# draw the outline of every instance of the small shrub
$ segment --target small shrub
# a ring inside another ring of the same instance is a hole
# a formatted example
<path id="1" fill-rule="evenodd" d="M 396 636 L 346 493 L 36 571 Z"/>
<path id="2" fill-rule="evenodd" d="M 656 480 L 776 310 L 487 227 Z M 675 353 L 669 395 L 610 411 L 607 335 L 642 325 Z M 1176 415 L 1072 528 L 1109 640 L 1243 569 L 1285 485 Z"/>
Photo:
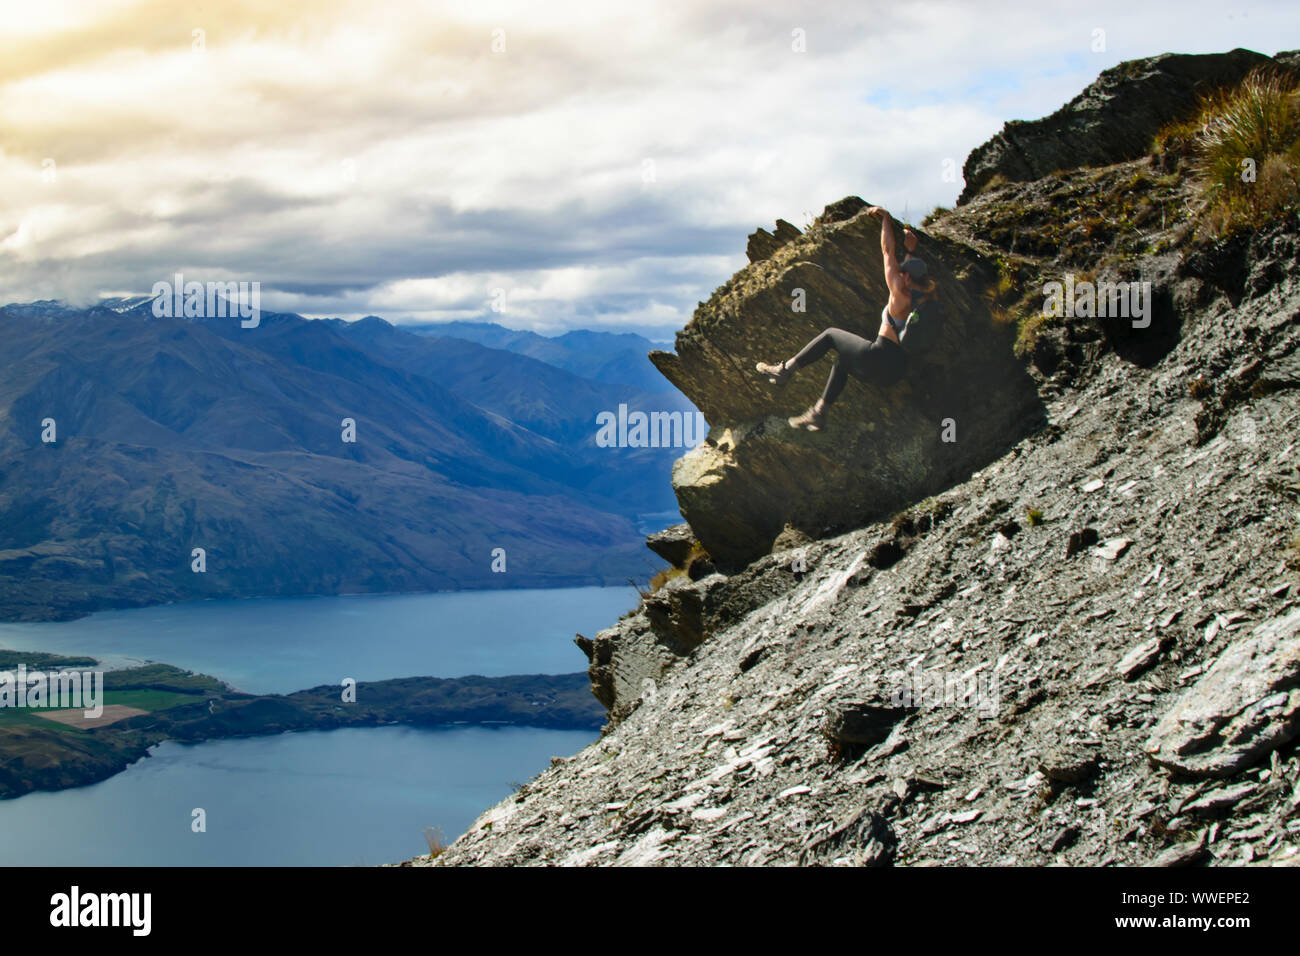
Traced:
<path id="1" fill-rule="evenodd" d="M 1085 239 L 1089 242 L 1104 245 L 1112 241 L 1118 232 L 1126 231 L 1131 228 L 1131 223 L 1122 214 L 1118 223 L 1107 217 L 1090 217 L 1084 220 L 1081 225 L 1081 230 Z"/>
<path id="2" fill-rule="evenodd" d="M 656 592 L 671 581 L 683 575 L 689 575 L 691 566 L 698 560 L 709 560 L 709 556 L 706 550 L 697 540 L 692 545 L 681 567 L 667 567 L 654 574 L 648 583 L 649 590 L 644 592 L 637 586 L 638 593 L 644 598 Z"/>
<path id="3" fill-rule="evenodd" d="M 953 502 L 936 496 L 926 499 L 919 507 L 929 514 L 933 524 L 937 524 L 949 516 L 953 510 Z"/>
<path id="4" fill-rule="evenodd" d="M 993 303 L 989 308 L 990 317 L 995 325 L 1000 326 L 1005 326 L 1014 324 L 1019 321 L 1019 315 L 1013 310 Z"/>
<path id="5" fill-rule="evenodd" d="M 1211 387 L 1207 379 L 1203 376 L 1198 376 L 1190 381 L 1188 387 L 1189 395 L 1194 399 L 1201 400 L 1211 393 Z"/>
<path id="6" fill-rule="evenodd" d="M 445 852 L 448 846 L 444 840 L 441 828 L 435 826 L 425 827 L 424 834 L 431 858 L 436 857 Z"/>
<path id="7" fill-rule="evenodd" d="M 996 288 L 996 295 L 999 300 L 1005 300 L 1017 291 L 1018 286 L 1015 278 L 1009 271 L 1002 271 L 999 276 Z"/>
<path id="8" fill-rule="evenodd" d="M 1201 115 L 1203 126 L 1197 168 L 1211 186 L 1227 190 L 1246 185 L 1241 180 L 1241 161 L 1251 157 L 1261 164 L 1266 157 L 1284 154 L 1300 139 L 1300 91 L 1292 78 L 1256 70 L 1236 88 L 1214 94 L 1204 102 Z"/>
<path id="9" fill-rule="evenodd" d="M 1013 349 L 1014 353 L 1018 358 L 1025 359 L 1032 355 L 1038 339 L 1044 328 L 1060 323 L 1060 318 L 1039 312 L 1034 314 L 1023 316 L 1019 321 L 1017 338 Z"/>
<path id="10" fill-rule="evenodd" d="M 949 207 L 938 205 L 922 219 L 922 226 L 930 226 L 937 220 L 951 211 Z"/>
<path id="11" fill-rule="evenodd" d="M 1170 152 L 1183 152 L 1193 144 L 1202 130 L 1202 122 L 1199 111 L 1195 115 L 1189 118 L 1169 124 L 1157 134 L 1152 145 L 1152 152 L 1159 154 Z"/>
<path id="12" fill-rule="evenodd" d="M 1026 518 L 1027 522 L 1031 527 L 1035 527 L 1042 523 L 1043 519 L 1043 511 L 1032 508 L 1026 508 Z"/>
<path id="13" fill-rule="evenodd" d="M 983 194 L 1009 184 L 1009 180 L 1001 173 L 998 173 L 993 176 L 979 189 L 978 194 Z"/>
<path id="14" fill-rule="evenodd" d="M 1273 155 L 1268 157 L 1260 167 L 1254 189 L 1256 203 L 1264 214 L 1271 217 L 1274 213 L 1296 205 L 1300 197 L 1300 166 L 1291 160 L 1280 155 Z"/>
<path id="15" fill-rule="evenodd" d="M 1157 136 L 1152 148 L 1158 152 L 1175 149 L 1192 155 L 1192 165 L 1206 204 L 1200 232 L 1214 238 L 1237 230 L 1255 228 L 1294 209 L 1300 194 L 1300 81 L 1294 73 L 1257 69 L 1235 87 L 1219 90 L 1202 99 L 1196 116 L 1169 125 Z M 1246 159 L 1255 162 L 1254 182 L 1243 181 L 1243 163 Z"/>
<path id="16" fill-rule="evenodd" d="M 649 584 L 649 594 L 653 594 L 672 580 L 685 574 L 685 570 L 681 568 L 672 567 L 668 567 L 661 570 L 651 577 Z"/>
<path id="17" fill-rule="evenodd" d="M 1288 546 L 1285 561 L 1286 566 L 1293 571 L 1300 571 L 1300 535 L 1295 535 L 1291 540 Z"/>

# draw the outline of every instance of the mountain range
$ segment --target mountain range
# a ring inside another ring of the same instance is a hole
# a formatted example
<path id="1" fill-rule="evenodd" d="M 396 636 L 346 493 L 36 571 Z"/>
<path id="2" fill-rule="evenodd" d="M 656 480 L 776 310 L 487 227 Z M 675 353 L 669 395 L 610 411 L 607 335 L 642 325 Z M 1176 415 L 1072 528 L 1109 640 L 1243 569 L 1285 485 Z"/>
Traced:
<path id="1" fill-rule="evenodd" d="M 657 342 L 633 333 L 614 333 L 581 329 L 550 337 L 526 330 L 514 330 L 489 322 L 454 321 L 435 325 L 407 325 L 402 327 L 417 334 L 439 337 L 451 337 L 521 354 L 599 382 L 631 385 L 653 392 L 664 391 L 664 379 L 645 359 L 650 350 L 671 348 L 670 343 Z"/>
<path id="2" fill-rule="evenodd" d="M 0 307 L 0 519 L 0 615 L 10 619 L 59 619 L 99 608 L 217 597 L 624 583 L 653 569 L 642 545 L 638 516 L 675 509 L 667 477 L 679 449 L 597 448 L 595 415 L 623 404 L 648 410 L 690 410 L 690 404 L 652 371 L 633 384 L 608 381 L 618 348 L 594 349 L 589 369 L 572 341 L 563 349 L 568 370 L 517 352 L 446 335 L 417 334 L 373 316 L 354 323 L 264 311 L 256 328 L 243 328 L 238 319 L 157 318 L 147 296 L 79 308 L 51 301 Z M 595 332 L 587 341 L 604 344 L 619 337 Z M 203 549 L 204 571 L 194 570 L 196 548 Z"/>

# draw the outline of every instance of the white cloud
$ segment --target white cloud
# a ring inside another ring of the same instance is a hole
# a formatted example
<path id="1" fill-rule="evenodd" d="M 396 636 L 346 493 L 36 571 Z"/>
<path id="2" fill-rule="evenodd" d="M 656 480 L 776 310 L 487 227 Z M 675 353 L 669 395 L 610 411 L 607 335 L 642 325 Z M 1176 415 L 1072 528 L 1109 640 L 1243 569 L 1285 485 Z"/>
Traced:
<path id="1" fill-rule="evenodd" d="M 426 4 L 321 0 L 298 5 L 234 0 L 179 12 L 161 0 L 69 3 L 51 3 L 0 46 L 0 120 L 8 134 L 0 165 L 0 293 L 5 301 L 148 287 L 173 272 L 260 280 L 266 306 L 320 315 L 380 314 L 397 321 L 482 316 L 539 328 L 585 323 L 670 332 L 742 262 L 746 233 L 781 216 L 800 225 L 828 203 L 853 193 L 916 218 L 960 189 L 939 175 L 945 157 L 957 162 L 1010 118 L 1045 115 L 1121 59 L 1173 50 L 1201 53 L 1244 45 L 1267 53 L 1300 45 L 1291 4 L 1183 3 L 1176 15 L 1127 3 L 1068 4 L 815 2 L 763 5 L 699 0 L 626 6 L 583 2 Z M 511 290 L 501 316 L 485 309 L 492 288 Z M 1095 28 L 1106 30 L 1107 53 L 1089 49 Z M 791 51 L 794 29 L 806 31 L 807 53 Z M 505 30 L 505 53 L 492 52 L 493 29 Z M 41 180 L 46 157 L 58 167 L 55 183 Z M 194 27 L 205 30 L 202 54 L 191 51 Z"/>

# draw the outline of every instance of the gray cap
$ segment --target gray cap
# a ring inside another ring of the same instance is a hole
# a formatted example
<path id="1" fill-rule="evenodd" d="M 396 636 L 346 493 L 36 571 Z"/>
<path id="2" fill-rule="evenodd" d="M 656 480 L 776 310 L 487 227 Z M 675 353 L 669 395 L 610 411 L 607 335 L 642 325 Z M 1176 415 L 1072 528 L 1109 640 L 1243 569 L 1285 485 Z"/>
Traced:
<path id="1" fill-rule="evenodd" d="M 915 279 L 923 279 L 927 274 L 927 267 L 925 262 L 921 259 L 914 257 L 910 257 L 901 264 L 900 268 L 909 275 Z"/>

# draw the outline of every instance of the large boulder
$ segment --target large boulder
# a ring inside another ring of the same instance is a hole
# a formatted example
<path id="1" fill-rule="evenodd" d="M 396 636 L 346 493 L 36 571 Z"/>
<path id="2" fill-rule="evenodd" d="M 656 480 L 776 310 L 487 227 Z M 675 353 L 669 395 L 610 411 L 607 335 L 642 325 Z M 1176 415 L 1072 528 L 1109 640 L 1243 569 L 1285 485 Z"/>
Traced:
<path id="1" fill-rule="evenodd" d="M 994 321 L 981 295 L 996 275 L 970 252 L 921 234 L 917 254 L 928 261 L 943 311 L 943 332 L 931 351 L 914 359 L 907 379 L 887 390 L 851 379 L 820 433 L 790 429 L 786 419 L 810 406 L 821 393 L 831 365 L 831 356 L 798 373 L 784 388 L 774 388 L 753 367 L 791 357 L 823 329 L 835 326 L 874 339 L 888 294 L 883 277 L 879 221 L 866 213 L 862 199 L 851 197 L 833 204 L 810 228 L 736 274 L 703 305 L 676 338 L 676 353 L 652 352 L 650 359 L 700 410 L 712 426 L 708 439 L 675 463 L 672 480 L 683 516 L 720 569 L 736 569 L 771 550 L 776 539 L 789 530 L 815 539 L 882 518 L 946 488 L 997 457 L 1043 421 L 1042 408 L 1030 377 L 1012 354 L 1013 327 Z"/>
<path id="2" fill-rule="evenodd" d="M 1165 54 L 1123 63 L 1103 72 L 1095 82 L 1050 116 L 1034 121 L 1009 121 L 997 135 L 970 153 L 964 165 L 965 187 L 957 203 L 965 203 L 998 177 L 1009 182 L 1031 181 L 1060 170 L 1106 165 L 1146 155 L 1161 128 L 1190 114 L 1201 95 L 1240 81 L 1254 68 L 1271 65 L 1290 67 L 1296 63 L 1296 53 L 1284 53 L 1272 58 L 1249 50 L 1237 49 L 1227 53 L 1199 55 Z"/>

